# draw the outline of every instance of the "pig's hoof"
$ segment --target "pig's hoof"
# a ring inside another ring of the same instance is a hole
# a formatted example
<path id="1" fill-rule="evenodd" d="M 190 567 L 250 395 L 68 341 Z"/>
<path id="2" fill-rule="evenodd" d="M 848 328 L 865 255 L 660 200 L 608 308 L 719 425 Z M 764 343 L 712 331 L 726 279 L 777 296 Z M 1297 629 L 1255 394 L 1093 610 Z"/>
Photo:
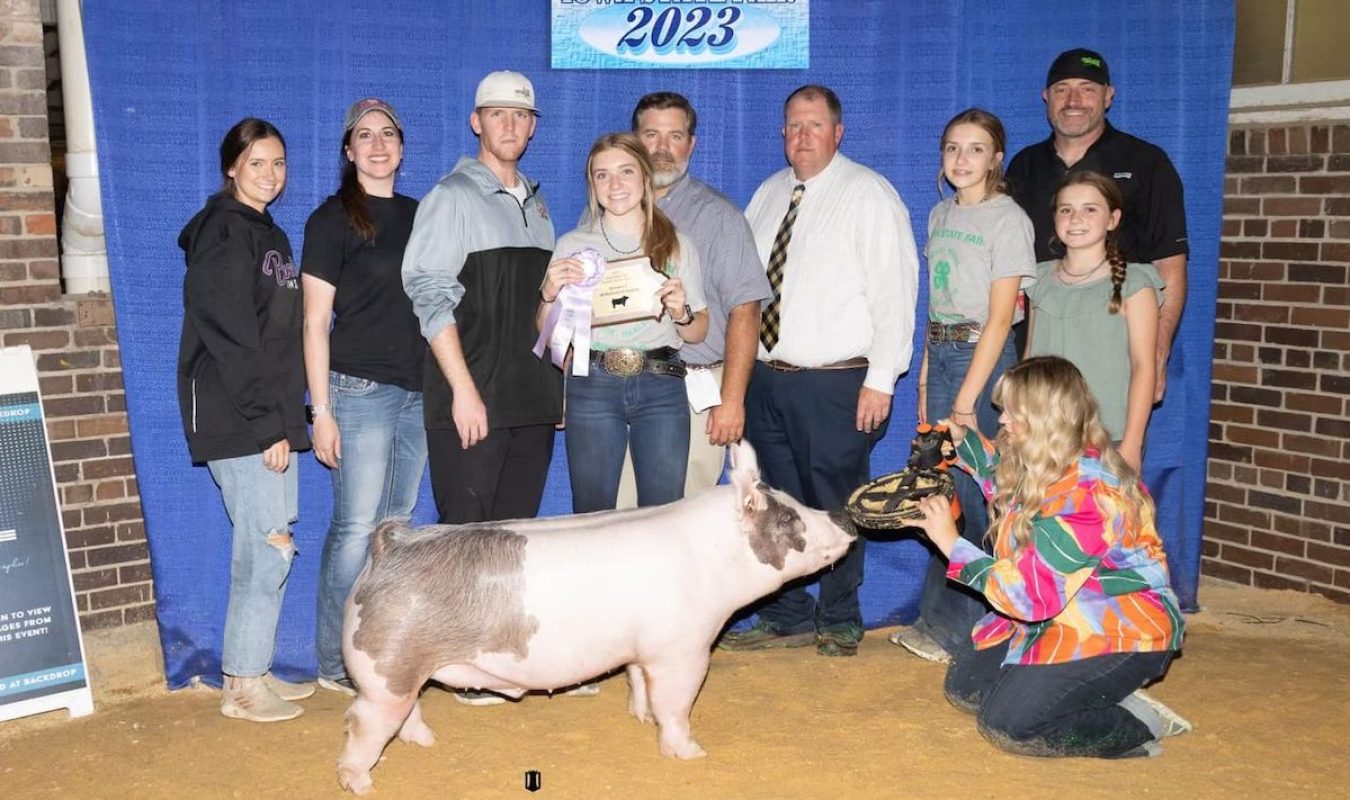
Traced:
<path id="1" fill-rule="evenodd" d="M 674 744 L 662 742 L 660 750 L 663 756 L 674 757 L 687 760 L 707 756 L 706 751 L 691 738 L 684 742 Z"/>
<path id="2" fill-rule="evenodd" d="M 654 722 L 654 718 L 649 709 L 640 709 L 630 705 L 629 713 L 637 719 L 641 724 L 650 724 Z"/>
<path id="3" fill-rule="evenodd" d="M 398 733 L 398 738 L 407 743 L 429 748 L 435 744 L 436 738 L 434 731 L 424 722 L 414 726 L 404 725 Z"/>
<path id="4" fill-rule="evenodd" d="M 338 772 L 338 780 L 341 787 L 357 795 L 367 795 L 373 790 L 373 784 L 369 771 L 359 771 L 349 768 L 340 768 Z"/>

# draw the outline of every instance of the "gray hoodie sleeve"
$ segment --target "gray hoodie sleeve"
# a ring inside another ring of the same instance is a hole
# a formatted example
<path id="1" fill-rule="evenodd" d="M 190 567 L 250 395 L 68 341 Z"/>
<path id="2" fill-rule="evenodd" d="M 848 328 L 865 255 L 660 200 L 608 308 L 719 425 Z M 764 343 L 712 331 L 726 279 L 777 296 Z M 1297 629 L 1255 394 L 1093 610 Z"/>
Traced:
<path id="1" fill-rule="evenodd" d="M 458 279 L 468 253 L 464 224 L 465 212 L 461 188 L 448 181 L 441 181 L 425 196 L 419 205 L 402 264 L 402 280 L 405 291 L 411 300 L 423 335 L 429 341 L 447 326 L 456 322 L 454 312 L 464 295 L 465 289 Z"/>

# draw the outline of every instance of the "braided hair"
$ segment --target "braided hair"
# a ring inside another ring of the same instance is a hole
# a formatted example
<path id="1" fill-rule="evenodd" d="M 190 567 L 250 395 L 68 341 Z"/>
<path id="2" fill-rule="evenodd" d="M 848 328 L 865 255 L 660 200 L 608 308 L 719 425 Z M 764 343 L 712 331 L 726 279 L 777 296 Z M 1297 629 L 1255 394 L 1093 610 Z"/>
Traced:
<path id="1" fill-rule="evenodd" d="M 1106 242 L 1106 248 L 1107 258 L 1111 268 L 1112 291 L 1108 306 L 1108 313 L 1114 315 L 1119 313 L 1122 306 L 1122 292 L 1127 270 L 1127 264 L 1119 249 L 1118 239 L 1119 225 L 1116 229 L 1108 232 Z"/>
<path id="2" fill-rule="evenodd" d="M 1059 195 L 1065 188 L 1077 185 L 1084 185 L 1096 189 L 1106 202 L 1108 213 L 1112 213 L 1123 209 L 1123 195 L 1117 183 L 1112 178 L 1094 171 L 1087 170 L 1069 173 L 1060 183 L 1056 189 L 1054 196 L 1057 202 Z M 1127 263 L 1119 247 L 1120 223 L 1115 228 L 1107 231 L 1105 243 L 1106 256 L 1111 268 L 1112 291 L 1107 313 L 1114 315 L 1119 313 L 1123 303 L 1122 294 L 1127 271 Z"/>

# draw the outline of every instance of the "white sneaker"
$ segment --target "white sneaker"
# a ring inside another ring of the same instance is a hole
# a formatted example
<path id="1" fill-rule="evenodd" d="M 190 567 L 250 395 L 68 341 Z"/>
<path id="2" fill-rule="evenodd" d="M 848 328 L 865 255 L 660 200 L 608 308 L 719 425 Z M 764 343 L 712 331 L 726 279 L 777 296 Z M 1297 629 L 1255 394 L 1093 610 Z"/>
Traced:
<path id="1" fill-rule="evenodd" d="M 320 676 L 317 680 L 317 683 L 320 688 L 352 697 L 357 696 L 357 690 L 350 678 L 345 676 L 341 678 L 333 679 Z"/>
<path id="2" fill-rule="evenodd" d="M 579 685 L 562 693 L 564 696 L 573 697 L 591 697 L 600 694 L 600 688 L 597 682 L 588 682 Z"/>
<path id="3" fill-rule="evenodd" d="M 281 699 L 287 701 L 295 701 L 305 699 L 313 695 L 316 687 L 313 682 L 294 683 L 283 680 L 269 672 L 263 676 L 263 680 L 272 691 Z"/>
<path id="4" fill-rule="evenodd" d="M 1159 739 L 1183 734 L 1194 730 L 1194 725 L 1174 711 L 1169 707 L 1140 688 L 1131 695 L 1146 704 L 1155 711 L 1162 720 L 1164 727 Z"/>
<path id="5" fill-rule="evenodd" d="M 262 723 L 284 721 L 293 719 L 303 714 L 303 708 L 277 696 L 262 677 L 242 678 L 226 675 L 220 710 L 222 714 L 227 717 Z"/>
<path id="6" fill-rule="evenodd" d="M 501 695 L 487 691 L 455 691 L 453 693 L 456 700 L 463 704 L 473 706 L 489 706 L 507 703 L 507 699 Z"/>
<path id="7" fill-rule="evenodd" d="M 888 641 L 903 648 L 912 654 L 928 661 L 941 664 L 947 664 L 951 662 L 951 657 L 944 648 L 931 637 L 916 628 L 910 626 L 901 628 L 888 636 Z"/>

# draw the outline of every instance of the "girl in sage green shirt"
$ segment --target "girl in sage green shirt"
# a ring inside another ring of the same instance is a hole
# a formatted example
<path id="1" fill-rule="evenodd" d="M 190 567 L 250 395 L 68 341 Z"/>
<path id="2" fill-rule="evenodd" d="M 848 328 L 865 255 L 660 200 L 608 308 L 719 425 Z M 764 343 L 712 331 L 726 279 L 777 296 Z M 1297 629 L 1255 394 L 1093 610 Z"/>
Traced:
<path id="1" fill-rule="evenodd" d="M 1027 356 L 1060 355 L 1075 364 L 1083 374 L 1100 407 L 1102 423 L 1117 444 L 1119 453 L 1133 469 L 1140 470 L 1144 437 L 1154 398 L 1157 320 L 1163 282 L 1151 264 L 1127 264 L 1117 247 L 1123 202 L 1121 191 L 1113 180 L 1096 172 L 1085 171 L 1068 174 L 1056 192 L 1054 214 L 1057 240 L 1065 247 L 1065 257 L 1038 265 L 1039 280 L 1027 293 L 1031 308 Z"/>

